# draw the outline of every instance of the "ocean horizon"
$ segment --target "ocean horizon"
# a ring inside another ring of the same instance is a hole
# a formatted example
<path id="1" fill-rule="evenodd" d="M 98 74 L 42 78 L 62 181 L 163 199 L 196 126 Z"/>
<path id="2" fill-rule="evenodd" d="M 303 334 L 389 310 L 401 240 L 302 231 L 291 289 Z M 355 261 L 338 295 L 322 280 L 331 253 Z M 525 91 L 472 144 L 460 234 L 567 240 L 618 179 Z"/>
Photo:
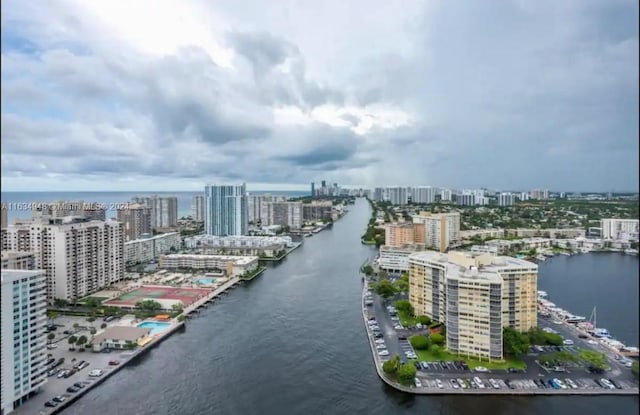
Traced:
<path id="1" fill-rule="evenodd" d="M 178 217 L 189 216 L 191 212 L 192 198 L 197 195 L 203 195 L 205 191 L 155 191 L 141 190 L 139 191 L 1 191 L 1 203 L 7 207 L 7 218 L 10 223 L 15 220 L 23 220 L 32 218 L 30 206 L 33 202 L 48 203 L 63 201 L 77 201 L 97 203 L 110 207 L 106 214 L 108 219 L 116 216 L 116 206 L 130 201 L 134 197 L 141 197 L 157 195 L 165 197 L 174 196 L 178 198 Z M 251 195 L 271 194 L 290 198 L 301 197 L 310 195 L 310 191 L 282 190 L 254 190 L 247 193 Z"/>

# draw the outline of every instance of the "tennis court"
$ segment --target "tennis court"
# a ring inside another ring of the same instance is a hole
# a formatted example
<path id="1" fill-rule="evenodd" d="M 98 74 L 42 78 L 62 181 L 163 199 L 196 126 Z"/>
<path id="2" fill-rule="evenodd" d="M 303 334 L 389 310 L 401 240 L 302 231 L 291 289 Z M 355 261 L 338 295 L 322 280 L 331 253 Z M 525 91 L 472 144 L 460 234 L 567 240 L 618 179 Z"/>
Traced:
<path id="1" fill-rule="evenodd" d="M 185 307 L 193 303 L 199 299 L 208 295 L 211 291 L 210 289 L 198 288 L 164 287 L 154 286 L 144 286 L 135 289 L 116 298 L 108 301 L 102 304 L 109 306 L 134 306 L 136 303 L 145 299 L 161 299 L 178 300 L 182 302 Z"/>

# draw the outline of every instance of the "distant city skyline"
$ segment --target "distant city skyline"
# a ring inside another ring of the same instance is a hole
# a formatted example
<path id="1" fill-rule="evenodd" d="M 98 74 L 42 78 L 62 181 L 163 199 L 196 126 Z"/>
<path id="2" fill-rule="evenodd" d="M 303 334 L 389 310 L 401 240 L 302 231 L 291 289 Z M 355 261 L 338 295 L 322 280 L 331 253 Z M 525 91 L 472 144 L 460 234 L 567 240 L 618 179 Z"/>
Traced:
<path id="1" fill-rule="evenodd" d="M 24 0 L 3 9 L 1 20 L 3 68 L 2 73 L 2 174 L 4 190 L 197 189 L 204 182 L 264 182 L 270 188 L 304 188 L 316 178 L 371 188 L 377 185 L 418 185 L 424 182 L 445 188 L 562 189 L 569 191 L 632 191 L 638 189 L 639 144 L 638 55 L 638 2 L 630 0 L 592 2 L 576 0 L 558 2 L 514 1 L 464 2 L 372 2 L 363 0 L 290 3 L 250 2 L 241 6 L 231 1 L 201 2 L 156 1 L 148 4 L 99 0 L 84 2 L 38 2 Z"/>

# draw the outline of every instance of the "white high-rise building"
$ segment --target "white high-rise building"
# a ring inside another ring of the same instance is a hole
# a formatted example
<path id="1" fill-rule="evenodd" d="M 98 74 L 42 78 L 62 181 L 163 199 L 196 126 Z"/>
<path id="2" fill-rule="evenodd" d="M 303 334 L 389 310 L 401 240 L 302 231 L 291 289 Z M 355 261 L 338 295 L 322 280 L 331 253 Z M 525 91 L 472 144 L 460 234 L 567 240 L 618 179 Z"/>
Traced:
<path id="1" fill-rule="evenodd" d="M 527 201 L 531 198 L 530 197 L 529 193 L 525 192 L 521 192 L 519 196 L 520 200 L 523 201 Z"/>
<path id="2" fill-rule="evenodd" d="M 120 280 L 124 277 L 124 242 L 123 225 L 116 221 L 92 221 L 76 218 L 58 218 L 11 226 L 2 230 L 2 250 L 32 252 L 35 257 L 35 268 L 45 270 L 47 286 L 47 299 L 51 304 L 56 299 L 76 301 Z"/>
<path id="3" fill-rule="evenodd" d="M 431 214 L 427 212 L 421 212 L 419 215 L 413 216 L 413 223 L 423 224 L 425 235 L 424 239 L 426 247 L 443 252 L 456 245 L 461 240 L 460 233 L 460 213 L 456 212 L 435 214 Z"/>
<path id="4" fill-rule="evenodd" d="M 372 200 L 377 202 L 384 201 L 384 195 L 385 193 L 384 188 L 381 188 L 379 187 L 374 189 L 372 193 Z"/>
<path id="5" fill-rule="evenodd" d="M 200 222 L 204 222 L 204 204 L 205 200 L 204 195 L 197 195 L 192 197 L 192 205 L 191 207 L 193 220 Z"/>
<path id="6" fill-rule="evenodd" d="M 1 340 L 1 379 L 0 383 L 1 409 L 3 415 L 11 412 L 40 390 L 47 380 L 47 373 L 46 362 L 47 356 L 46 341 L 46 326 L 47 322 L 46 307 L 46 278 L 43 270 L 20 270 L 2 269 L 1 274 L 1 330 L 0 334 Z"/>
<path id="7" fill-rule="evenodd" d="M 210 235 L 225 236 L 238 235 L 247 235 L 248 231 L 248 201 L 246 189 L 246 183 L 241 185 L 207 185 L 205 188 L 205 233 Z"/>
<path id="8" fill-rule="evenodd" d="M 616 219 L 610 218 L 601 220 L 602 236 L 604 239 L 608 239 L 624 241 L 637 241 L 639 238 L 639 219 Z"/>
<path id="9" fill-rule="evenodd" d="M 506 207 L 507 206 L 513 206 L 515 203 L 516 197 L 514 194 L 510 193 L 501 193 L 498 197 L 498 205 Z"/>
<path id="10" fill-rule="evenodd" d="M 438 189 L 428 186 L 422 186 L 418 187 L 412 188 L 412 203 L 421 204 L 431 204 L 435 202 L 436 194 L 437 196 Z"/>
<path id="11" fill-rule="evenodd" d="M 406 187 L 387 187 L 388 198 L 389 202 L 393 205 L 408 205 L 408 192 Z"/>
<path id="12" fill-rule="evenodd" d="M 450 189 L 441 189 L 440 194 L 442 202 L 443 201 L 452 201 L 453 193 Z"/>

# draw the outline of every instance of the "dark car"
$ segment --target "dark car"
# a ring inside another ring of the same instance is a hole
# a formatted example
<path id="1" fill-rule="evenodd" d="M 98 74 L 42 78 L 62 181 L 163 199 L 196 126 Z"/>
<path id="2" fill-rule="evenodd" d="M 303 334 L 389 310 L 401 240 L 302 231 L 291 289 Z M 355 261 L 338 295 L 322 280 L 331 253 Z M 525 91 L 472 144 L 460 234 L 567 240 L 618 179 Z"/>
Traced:
<path id="1" fill-rule="evenodd" d="M 50 407 L 52 408 L 57 406 L 57 403 L 54 401 L 48 401 L 43 405 L 46 407 Z"/>
<path id="2" fill-rule="evenodd" d="M 421 370 L 422 368 L 422 367 L 418 361 L 414 361 L 414 366 L 415 366 L 417 370 Z"/>
<path id="3" fill-rule="evenodd" d="M 508 372 L 511 373 L 525 373 L 525 370 L 516 368 L 508 368 Z"/>
<path id="4" fill-rule="evenodd" d="M 67 388 L 66 391 L 70 393 L 74 393 L 78 391 L 80 389 L 74 386 L 71 386 Z"/>
<path id="5" fill-rule="evenodd" d="M 78 388 L 80 389 L 85 387 L 85 385 L 84 384 L 80 382 L 77 382 L 73 384 L 73 386 Z"/>
<path id="6" fill-rule="evenodd" d="M 398 339 L 401 340 L 407 340 L 407 336 L 405 335 L 398 335 Z"/>
<path id="7" fill-rule="evenodd" d="M 601 368 L 596 367 L 592 366 L 588 367 L 588 369 L 590 373 L 596 374 L 600 374 L 604 373 L 604 370 Z"/>
<path id="8" fill-rule="evenodd" d="M 64 329 L 63 334 L 69 335 L 73 334 L 73 332 L 69 330 L 65 330 Z"/>
<path id="9" fill-rule="evenodd" d="M 579 334 L 578 337 L 584 339 L 588 338 L 588 335 L 584 334 Z"/>
<path id="10" fill-rule="evenodd" d="M 618 389 L 622 389 L 622 386 L 617 382 L 613 379 L 609 379 L 609 380 L 614 387 Z"/>

